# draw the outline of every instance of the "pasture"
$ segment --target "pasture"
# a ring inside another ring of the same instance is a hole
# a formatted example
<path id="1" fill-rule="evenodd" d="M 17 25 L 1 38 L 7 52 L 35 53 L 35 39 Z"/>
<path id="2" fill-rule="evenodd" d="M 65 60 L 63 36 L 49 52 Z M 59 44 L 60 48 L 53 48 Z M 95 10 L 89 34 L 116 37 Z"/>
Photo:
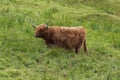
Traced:
<path id="1" fill-rule="evenodd" d="M 120 80 L 120 0 L 23 0 L 25 1 L 19 0 L 0 0 L 0 80 Z M 30 24 L 34 24 L 38 25 L 42 23 L 47 23 L 48 21 L 50 26 L 56 25 L 59 26 L 78 26 L 83 25 L 87 30 L 87 47 L 90 55 L 85 55 L 82 47 L 81 51 L 77 56 L 73 50 L 69 51 L 65 49 L 53 47 L 54 48 L 48 48 L 45 44 L 44 40 L 34 37 L 34 30 Z"/>

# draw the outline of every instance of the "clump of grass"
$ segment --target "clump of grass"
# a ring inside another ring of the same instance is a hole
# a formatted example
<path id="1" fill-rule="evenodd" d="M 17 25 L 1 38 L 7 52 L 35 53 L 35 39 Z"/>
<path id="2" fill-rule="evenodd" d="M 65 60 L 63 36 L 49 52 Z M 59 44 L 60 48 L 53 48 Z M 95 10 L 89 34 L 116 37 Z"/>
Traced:
<path id="1" fill-rule="evenodd" d="M 120 27 L 120 22 L 119 18 L 116 14 L 119 12 L 117 8 L 119 8 L 119 0 L 117 3 L 116 0 L 112 1 L 112 0 L 109 2 L 105 0 L 100 1 L 96 0 L 75 0 L 77 1 L 71 0 L 58 0 L 60 1 L 52 0 L 53 1 L 48 0 L 48 1 L 41 0 L 20 1 L 15 0 L 11 1 L 1 1 L 0 6 L 0 13 L 1 11 L 0 18 L 0 61 L 0 80 L 27 80 L 25 79 L 32 80 L 68 80 L 73 79 L 77 80 L 81 79 L 85 80 L 88 79 L 95 80 L 97 79 L 104 80 L 108 79 L 113 80 L 118 80 L 120 75 L 119 66 L 120 57 L 119 55 L 120 51 L 119 40 L 120 42 L 119 34 L 120 30 L 119 25 Z M 77 56 L 74 52 L 74 50 L 69 51 L 62 48 L 55 48 L 57 47 L 48 48 L 45 43 L 45 41 L 39 38 L 35 38 L 34 35 L 34 30 L 31 25 L 33 23 L 37 25 L 42 23 L 46 23 L 47 21 L 50 26 L 56 25 L 61 26 L 69 26 L 67 27 L 76 26 L 84 26 L 87 30 L 87 46 L 89 53 L 89 55 L 85 55 L 83 49 L 81 49 L 81 51 Z M 110 6 L 111 4 L 115 4 L 115 6 Z M 114 7 L 117 6 L 116 8 Z"/>

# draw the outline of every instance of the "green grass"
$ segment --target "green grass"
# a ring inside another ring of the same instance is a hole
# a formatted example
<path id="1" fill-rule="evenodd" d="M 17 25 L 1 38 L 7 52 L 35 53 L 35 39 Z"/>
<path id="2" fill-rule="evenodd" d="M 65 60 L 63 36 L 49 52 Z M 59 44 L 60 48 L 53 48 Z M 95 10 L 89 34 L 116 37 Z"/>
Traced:
<path id="1" fill-rule="evenodd" d="M 41 0 L 0 0 L 0 80 L 120 80 L 120 9 L 120 0 L 78 0 Z M 44 40 L 40 39 L 34 37 L 34 30 L 31 25 L 33 23 L 37 25 L 42 23 L 46 23 L 49 22 L 49 25 L 73 26 L 78 26 L 83 25 L 87 30 L 87 44 L 89 55 L 85 56 L 83 49 L 81 51 L 77 56 L 73 50 L 69 51 L 61 48 L 48 48 L 45 44 Z"/>

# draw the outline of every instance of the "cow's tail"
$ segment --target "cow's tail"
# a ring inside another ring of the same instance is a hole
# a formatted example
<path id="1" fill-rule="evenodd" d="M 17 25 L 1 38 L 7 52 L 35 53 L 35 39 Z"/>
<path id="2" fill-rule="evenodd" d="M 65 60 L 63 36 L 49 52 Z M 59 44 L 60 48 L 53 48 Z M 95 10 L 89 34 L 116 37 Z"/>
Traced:
<path id="1" fill-rule="evenodd" d="M 84 51 L 87 55 L 88 53 L 88 52 L 86 44 L 86 37 L 84 40 Z"/>

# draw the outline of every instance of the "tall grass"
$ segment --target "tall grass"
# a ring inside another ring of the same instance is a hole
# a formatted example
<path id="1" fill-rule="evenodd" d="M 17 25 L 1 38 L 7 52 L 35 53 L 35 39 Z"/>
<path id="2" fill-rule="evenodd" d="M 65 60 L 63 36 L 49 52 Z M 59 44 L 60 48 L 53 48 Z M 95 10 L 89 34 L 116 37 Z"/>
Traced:
<path id="1" fill-rule="evenodd" d="M 106 0 L 102 0 L 103 2 L 93 0 L 87 1 L 89 0 L 82 1 L 84 0 L 75 0 L 77 1 L 69 0 L 58 0 L 60 1 L 52 0 L 45 0 L 47 1 L 41 0 L 29 0 L 24 1 L 10 0 L 3 0 L 5 1 L 0 1 L 0 80 L 119 80 L 120 78 L 120 61 L 120 54 L 119 56 L 120 50 L 120 37 L 119 39 L 120 31 L 120 19 L 117 14 L 116 16 L 119 6 L 115 9 L 114 10 L 114 6 L 106 7 L 112 4 L 117 4 L 115 6 L 119 5 L 119 1 L 116 3 L 116 1 L 111 3 Z M 33 23 L 37 25 L 43 23 L 47 23 L 47 21 L 50 26 L 54 25 L 63 26 L 84 26 L 87 30 L 87 45 L 89 53 L 90 54 L 86 56 L 84 53 L 83 48 L 82 48 L 80 53 L 77 56 L 74 52 L 74 50 L 69 51 L 62 48 L 55 48 L 57 47 L 48 48 L 45 44 L 44 40 L 37 38 L 34 37 L 34 30 L 31 25 Z M 110 14 L 105 11 L 109 11 L 114 13 Z M 100 6 L 100 4 L 104 3 L 103 6 Z M 82 6 L 78 5 L 82 4 Z M 61 3 L 56 3 L 59 2 Z"/>

